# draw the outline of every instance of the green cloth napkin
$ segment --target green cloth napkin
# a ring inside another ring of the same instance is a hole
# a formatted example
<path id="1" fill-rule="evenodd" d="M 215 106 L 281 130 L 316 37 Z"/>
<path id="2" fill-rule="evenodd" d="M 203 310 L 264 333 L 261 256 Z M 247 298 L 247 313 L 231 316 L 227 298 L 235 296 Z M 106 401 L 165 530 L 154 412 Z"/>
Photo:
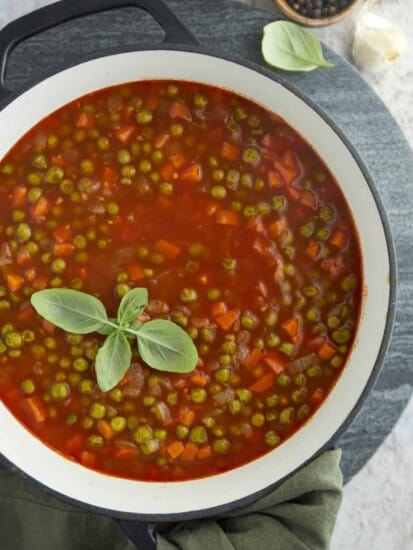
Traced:
<path id="1" fill-rule="evenodd" d="M 328 548 L 342 497 L 342 477 L 339 465 L 341 451 L 326 451 L 270 493 L 252 504 L 214 519 L 198 520 L 180 523 L 166 535 L 157 535 L 157 550 L 275 550 L 320 550 Z M 0 470 L 0 529 L 2 550 L 43 550 L 47 549 L 72 550 L 139 550 L 139 546 L 131 542 L 113 520 L 100 514 L 86 512 L 52 497 L 21 477 L 7 470 Z"/>

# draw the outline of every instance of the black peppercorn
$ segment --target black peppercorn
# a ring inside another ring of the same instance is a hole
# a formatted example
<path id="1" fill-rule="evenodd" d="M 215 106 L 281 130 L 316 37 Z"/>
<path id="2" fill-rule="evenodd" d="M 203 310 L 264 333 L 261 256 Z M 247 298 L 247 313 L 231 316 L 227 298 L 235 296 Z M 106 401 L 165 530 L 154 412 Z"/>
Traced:
<path id="1" fill-rule="evenodd" d="M 288 4 L 292 7 L 292 9 L 304 16 L 312 18 L 328 17 L 341 12 L 351 4 L 353 0 L 287 0 Z"/>

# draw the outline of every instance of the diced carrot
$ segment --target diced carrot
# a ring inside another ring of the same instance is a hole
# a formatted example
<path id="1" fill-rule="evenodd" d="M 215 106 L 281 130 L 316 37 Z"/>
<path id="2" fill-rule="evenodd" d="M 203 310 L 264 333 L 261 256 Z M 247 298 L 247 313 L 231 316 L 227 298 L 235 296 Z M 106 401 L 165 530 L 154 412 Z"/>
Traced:
<path id="1" fill-rule="evenodd" d="M 26 322 L 31 320 L 35 318 L 35 311 L 31 305 L 28 305 L 19 311 L 17 317 L 19 321 L 24 321 Z"/>
<path id="2" fill-rule="evenodd" d="M 55 256 L 60 257 L 64 257 L 69 256 L 74 252 L 75 248 L 75 246 L 71 243 L 59 243 L 61 244 L 56 243 L 54 246 L 54 252 Z"/>
<path id="3" fill-rule="evenodd" d="M 195 414 L 192 410 L 187 407 L 185 407 L 180 409 L 179 416 L 180 422 L 186 426 L 191 426 L 194 422 L 195 418 Z"/>
<path id="4" fill-rule="evenodd" d="M 174 441 L 167 445 L 167 446 L 166 450 L 170 457 L 174 460 L 179 457 L 183 453 L 184 449 L 184 444 L 180 441 Z"/>
<path id="5" fill-rule="evenodd" d="M 190 442 L 187 442 L 183 451 L 180 456 L 180 460 L 190 461 L 194 460 L 198 452 L 198 445 L 195 444 Z"/>
<path id="6" fill-rule="evenodd" d="M 283 164 L 287 167 L 295 170 L 299 172 L 299 167 L 296 155 L 294 151 L 290 149 L 286 151 L 285 151 L 282 157 Z"/>
<path id="7" fill-rule="evenodd" d="M 323 400 L 324 396 L 324 390 L 320 387 L 319 387 L 312 393 L 311 398 L 311 402 L 315 404 L 317 404 L 321 402 Z"/>
<path id="8" fill-rule="evenodd" d="M 156 242 L 154 247 L 155 251 L 163 255 L 168 259 L 173 260 L 179 256 L 181 252 L 181 248 L 178 246 L 164 239 L 161 239 Z"/>
<path id="9" fill-rule="evenodd" d="M 200 164 L 192 164 L 186 168 L 182 171 L 181 171 L 179 176 L 181 181 L 187 183 L 197 183 L 201 181 L 202 177 L 202 168 Z"/>
<path id="10" fill-rule="evenodd" d="M 6 277 L 7 286 L 11 292 L 16 292 L 23 286 L 24 282 L 24 278 L 21 276 L 17 274 L 8 274 Z"/>
<path id="11" fill-rule="evenodd" d="M 274 382 L 274 380 L 275 376 L 273 372 L 269 372 L 263 376 L 253 383 L 249 388 L 252 392 L 257 393 L 263 392 L 271 388 Z"/>
<path id="12" fill-rule="evenodd" d="M 162 149 L 167 142 L 169 141 L 170 137 L 170 133 L 165 131 L 160 134 L 155 138 L 154 143 L 154 147 L 157 149 Z"/>
<path id="13" fill-rule="evenodd" d="M 209 458 L 212 454 L 212 449 L 210 445 L 205 445 L 198 450 L 197 454 L 197 458 L 201 459 L 205 459 Z"/>
<path id="14" fill-rule="evenodd" d="M 131 105 L 124 105 L 122 108 L 122 110 L 123 120 L 128 121 L 130 121 L 133 117 L 134 112 L 135 114 L 135 110 L 133 106 Z"/>
<path id="15" fill-rule="evenodd" d="M 54 334 L 56 330 L 56 326 L 50 322 L 45 319 L 42 319 L 41 324 L 43 330 L 46 334 L 50 335 Z"/>
<path id="16" fill-rule="evenodd" d="M 80 461 L 84 466 L 89 467 L 93 467 L 96 463 L 96 454 L 89 451 L 82 451 L 80 454 Z"/>
<path id="17" fill-rule="evenodd" d="M 269 134 L 264 134 L 261 140 L 261 144 L 272 153 L 281 153 L 285 150 L 286 146 L 286 140 L 284 139 L 275 137 Z"/>
<path id="18" fill-rule="evenodd" d="M 126 269 L 126 270 L 131 281 L 136 282 L 140 280 L 145 277 L 144 269 L 138 264 L 130 264 Z"/>
<path id="19" fill-rule="evenodd" d="M 181 102 L 175 101 L 171 103 L 169 110 L 169 116 L 173 119 L 181 119 L 189 122 L 192 121 L 192 117 L 190 112 L 188 108 L 183 104 Z"/>
<path id="20" fill-rule="evenodd" d="M 46 215 L 50 209 L 51 205 L 47 198 L 43 196 L 41 196 L 34 207 L 33 212 L 33 216 L 36 217 L 42 217 Z"/>
<path id="21" fill-rule="evenodd" d="M 48 277 L 44 276 L 38 276 L 34 278 L 32 282 L 32 286 L 34 290 L 44 290 L 48 285 Z"/>
<path id="22" fill-rule="evenodd" d="M 240 152 L 240 148 L 238 145 L 231 143 L 227 142 L 223 142 L 222 144 L 220 153 L 222 157 L 226 159 L 231 161 L 235 161 L 238 159 Z"/>
<path id="23" fill-rule="evenodd" d="M 252 349 L 249 353 L 247 358 L 245 362 L 245 366 L 248 370 L 253 368 L 259 363 L 263 356 L 263 352 L 257 348 L 252 348 Z"/>
<path id="24" fill-rule="evenodd" d="M 121 127 L 115 131 L 116 138 L 122 143 L 126 143 L 130 141 L 132 138 L 136 130 L 136 127 L 132 125 L 126 125 Z"/>
<path id="25" fill-rule="evenodd" d="M 271 188 L 277 188 L 281 187 L 285 184 L 283 179 L 278 171 L 269 171 L 267 177 L 268 186 Z"/>
<path id="26" fill-rule="evenodd" d="M 320 358 L 326 361 L 330 360 L 336 353 L 336 347 L 327 341 L 324 341 L 319 350 L 318 349 L 318 354 Z"/>
<path id="27" fill-rule="evenodd" d="M 211 309 L 211 313 L 212 317 L 217 317 L 227 312 L 227 306 L 225 302 L 221 301 L 212 304 Z"/>
<path id="28" fill-rule="evenodd" d="M 283 156 L 281 161 L 280 159 L 274 159 L 274 166 L 278 171 L 281 175 L 283 179 L 288 185 L 292 184 L 295 179 L 300 175 L 300 169 L 294 153 L 293 151 L 286 151 Z"/>
<path id="29" fill-rule="evenodd" d="M 65 449 L 71 454 L 76 454 L 80 452 L 84 446 L 84 435 L 81 433 L 77 433 L 65 442 Z"/>
<path id="30" fill-rule="evenodd" d="M 315 259 L 319 252 L 320 248 L 320 247 L 319 243 L 311 239 L 308 244 L 306 249 L 306 253 L 311 259 Z"/>
<path id="31" fill-rule="evenodd" d="M 70 238 L 72 234 L 72 229 L 71 227 L 68 223 L 67 225 L 58 227 L 53 231 L 53 235 L 57 243 L 62 243 L 66 242 Z"/>
<path id="32" fill-rule="evenodd" d="M 24 273 L 24 277 L 27 282 L 29 282 L 33 281 L 36 275 L 36 270 L 34 267 L 30 267 L 32 268 L 25 269 Z"/>
<path id="33" fill-rule="evenodd" d="M 93 128 L 95 122 L 95 118 L 93 113 L 91 113 L 81 112 L 76 122 L 76 126 L 79 128 L 89 128 L 87 129 Z"/>
<path id="34" fill-rule="evenodd" d="M 115 433 L 108 421 L 102 419 L 97 421 L 97 429 L 102 436 L 106 439 L 110 439 L 114 437 Z"/>
<path id="35" fill-rule="evenodd" d="M 272 223 L 267 227 L 267 231 L 273 239 L 277 238 L 287 229 L 287 225 L 285 217 L 280 217 L 280 218 Z"/>
<path id="36" fill-rule="evenodd" d="M 263 363 L 265 364 L 277 375 L 284 371 L 284 361 L 280 358 L 276 356 L 272 353 L 270 353 L 263 358 Z"/>
<path id="37" fill-rule="evenodd" d="M 194 372 L 194 373 L 191 378 L 192 383 L 198 386 L 199 386 L 203 387 L 207 385 L 210 379 L 210 377 L 206 374 L 202 372 Z"/>
<path id="38" fill-rule="evenodd" d="M 338 230 L 333 233 L 333 234 L 329 240 L 329 243 L 333 246 L 340 249 L 345 247 L 347 243 L 348 239 L 348 235 L 346 231 L 342 230 Z"/>
<path id="39" fill-rule="evenodd" d="M 294 337 L 297 336 L 299 328 L 299 322 L 298 318 L 294 317 L 283 322 L 281 326 L 284 330 L 290 337 Z"/>
<path id="40" fill-rule="evenodd" d="M 125 444 L 124 445 L 118 444 L 117 449 L 115 453 L 114 458 L 120 460 L 128 460 L 137 458 L 140 454 L 138 448 L 134 446 Z"/>
<path id="41" fill-rule="evenodd" d="M 258 233 L 260 233 L 264 232 L 264 225 L 262 221 L 259 217 L 255 218 L 250 218 L 246 224 L 247 228 Z"/>
<path id="42" fill-rule="evenodd" d="M 180 168 L 186 164 L 187 160 L 186 156 L 182 153 L 177 153 L 171 156 L 167 159 L 171 162 L 175 169 L 179 169 Z"/>
<path id="43" fill-rule="evenodd" d="M 161 175 L 164 180 L 168 181 L 172 180 L 176 171 L 176 170 L 172 162 L 167 162 L 167 163 L 161 166 L 159 170 L 159 171 Z"/>
<path id="44" fill-rule="evenodd" d="M 26 266 L 30 264 L 32 260 L 32 258 L 26 246 L 20 246 L 16 254 L 16 261 L 18 265 L 22 266 Z"/>
<path id="45" fill-rule="evenodd" d="M 14 188 L 13 195 L 13 206 L 15 207 L 19 207 L 24 205 L 26 201 L 27 192 L 27 188 L 23 186 L 17 186 Z"/>
<path id="46" fill-rule="evenodd" d="M 301 190 L 301 192 L 299 200 L 300 205 L 303 205 L 308 207 L 312 209 L 315 209 L 317 205 L 317 201 L 316 196 L 312 191 L 304 189 L 305 190 Z"/>
<path id="47" fill-rule="evenodd" d="M 105 166 L 103 170 L 102 179 L 103 184 L 106 185 L 112 185 L 117 179 L 118 175 L 116 171 L 112 168 L 109 166 Z"/>
<path id="48" fill-rule="evenodd" d="M 239 319 L 240 315 L 240 309 L 232 309 L 223 314 L 219 316 L 215 319 L 217 323 L 222 329 L 222 330 L 227 331 L 231 329 L 235 322 Z"/>
<path id="49" fill-rule="evenodd" d="M 53 155 L 51 158 L 51 162 L 53 166 L 58 166 L 62 167 L 64 164 L 64 160 L 61 154 L 56 154 L 58 155 Z"/>
<path id="50" fill-rule="evenodd" d="M 222 225 L 239 226 L 240 224 L 240 217 L 238 213 L 230 210 L 227 210 L 221 209 L 216 212 L 216 223 Z"/>
<path id="51" fill-rule="evenodd" d="M 32 421 L 39 423 L 45 421 L 47 417 L 47 411 L 41 399 L 37 396 L 31 396 L 23 399 L 22 405 L 26 413 Z"/>
<path id="52" fill-rule="evenodd" d="M 145 107 L 151 110 L 156 110 L 158 107 L 161 100 L 160 94 L 158 92 L 157 94 L 151 93 L 149 97 L 146 102 Z"/>

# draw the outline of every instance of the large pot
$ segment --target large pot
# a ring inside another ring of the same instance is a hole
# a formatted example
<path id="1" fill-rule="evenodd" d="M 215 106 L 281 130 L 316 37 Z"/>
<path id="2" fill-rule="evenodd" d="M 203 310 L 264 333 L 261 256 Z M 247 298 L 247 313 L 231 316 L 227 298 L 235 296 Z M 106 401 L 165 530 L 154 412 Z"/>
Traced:
<path id="1" fill-rule="evenodd" d="M 34 437 L 0 404 L 0 452 L 7 461 L 50 490 L 75 502 L 109 512 L 117 517 L 161 520 L 186 519 L 209 515 L 250 502 L 299 468 L 322 450 L 332 445 L 353 419 L 376 379 L 389 341 L 394 312 L 395 292 L 395 264 L 393 247 L 385 214 L 371 178 L 357 153 L 333 122 L 315 105 L 296 89 L 278 81 L 277 77 L 255 66 L 221 58 L 199 47 L 191 34 L 161 0 L 71 0 L 57 3 L 39 10 L 8 25 L 0 34 L 0 103 L 0 159 L 33 126 L 50 113 L 78 97 L 101 88 L 139 79 L 177 79 L 197 81 L 235 91 L 278 113 L 312 145 L 333 172 L 352 210 L 360 239 L 363 260 L 364 286 L 361 317 L 356 342 L 344 371 L 325 402 L 307 424 L 278 448 L 253 462 L 223 474 L 193 481 L 166 483 L 148 483 L 117 478 L 89 470 L 51 450 Z M 97 55 L 16 93 L 7 91 L 4 80 L 9 53 L 18 42 L 31 35 L 68 20 L 96 12 L 126 6 L 145 8 L 166 30 L 166 45 L 150 49 L 121 49 L 104 56 Z"/>

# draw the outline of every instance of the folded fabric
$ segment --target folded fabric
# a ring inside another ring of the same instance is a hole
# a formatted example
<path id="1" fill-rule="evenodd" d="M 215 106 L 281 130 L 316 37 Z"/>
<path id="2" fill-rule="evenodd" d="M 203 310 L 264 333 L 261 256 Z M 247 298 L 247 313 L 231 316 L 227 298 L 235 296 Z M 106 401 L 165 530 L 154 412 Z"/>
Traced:
<path id="1" fill-rule="evenodd" d="M 167 534 L 157 534 L 156 550 L 273 550 L 322 550 L 328 548 L 342 497 L 342 477 L 339 465 L 341 452 L 336 450 L 323 453 L 271 492 L 254 503 L 213 519 L 197 520 L 179 523 Z M 85 511 L 65 503 L 45 492 L 20 476 L 7 470 L 0 470 L 0 529 L 2 550 L 43 550 L 48 547 L 63 550 L 140 550 L 139 539 L 131 541 L 113 520 L 106 516 Z"/>

